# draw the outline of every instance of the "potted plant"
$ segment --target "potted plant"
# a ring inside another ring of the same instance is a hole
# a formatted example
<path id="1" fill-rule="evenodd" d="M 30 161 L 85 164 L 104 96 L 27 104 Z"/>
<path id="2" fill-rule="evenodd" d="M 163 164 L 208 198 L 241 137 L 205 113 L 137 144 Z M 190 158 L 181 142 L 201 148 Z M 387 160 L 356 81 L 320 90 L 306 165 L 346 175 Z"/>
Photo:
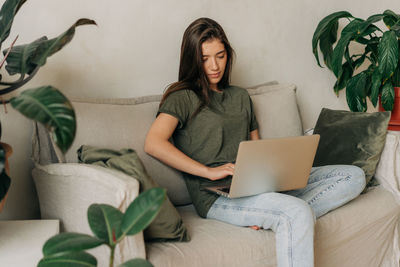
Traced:
<path id="1" fill-rule="evenodd" d="M 75 136 L 76 125 L 75 114 L 71 104 L 67 98 L 57 89 L 51 86 L 43 86 L 36 88 L 26 90 L 20 94 L 9 99 L 3 99 L 2 96 L 8 94 L 24 85 L 31 80 L 38 71 L 46 62 L 47 58 L 60 50 L 73 39 L 75 28 L 82 25 L 95 24 L 95 21 L 87 19 L 80 19 L 58 37 L 49 39 L 45 36 L 38 39 L 29 44 L 15 45 L 18 37 L 14 39 L 10 47 L 3 51 L 3 57 L 0 61 L 0 70 L 5 64 L 5 68 L 9 76 L 19 75 L 14 81 L 4 81 L 2 75 L 0 75 L 0 103 L 11 103 L 11 106 L 30 119 L 40 122 L 51 132 L 54 140 L 58 147 L 64 152 L 70 147 Z M 2 44 L 9 36 L 12 24 L 15 16 L 26 0 L 6 0 L 3 4 L 0 10 L 0 49 Z M 7 154 L 4 145 L 0 145 L 0 212 L 4 203 L 10 183 L 10 179 L 4 168 Z M 0 139 L 1 137 L 1 123 L 0 125 Z"/>
<path id="2" fill-rule="evenodd" d="M 158 213 L 166 196 L 166 190 L 161 188 L 152 188 L 140 194 L 129 206 L 124 214 L 119 210 L 107 204 L 92 204 L 88 209 L 87 215 L 89 224 L 94 236 L 77 233 L 62 233 L 52 237 L 43 245 L 43 253 L 44 257 L 38 263 L 37 267 L 45 267 L 72 266 L 97 266 L 97 261 L 95 257 L 84 251 L 103 245 L 110 247 L 110 257 L 109 266 L 114 267 L 114 251 L 119 242 L 127 236 L 136 234 L 145 229 L 151 223 Z M 150 267 L 154 265 L 144 259 L 136 258 L 119 265 L 119 267 Z"/>
<path id="3" fill-rule="evenodd" d="M 318 64 L 322 67 L 319 60 L 318 45 L 323 56 L 325 65 L 333 72 L 337 79 L 333 88 L 336 94 L 341 90 L 346 87 L 346 100 L 351 111 L 367 111 L 367 97 L 376 108 L 380 97 L 380 110 L 393 111 L 389 125 L 389 129 L 400 130 L 400 78 L 399 57 L 400 15 L 390 10 L 386 10 L 381 14 L 372 15 L 365 20 L 355 17 L 347 11 L 336 12 L 327 16 L 320 21 L 314 33 L 312 41 L 312 49 Z M 348 24 L 342 29 L 338 39 L 339 20 L 343 18 L 347 18 Z M 354 52 L 362 49 L 349 49 L 353 45 L 360 45 L 364 52 Z M 386 28 L 382 29 L 374 24 L 382 20 Z"/>

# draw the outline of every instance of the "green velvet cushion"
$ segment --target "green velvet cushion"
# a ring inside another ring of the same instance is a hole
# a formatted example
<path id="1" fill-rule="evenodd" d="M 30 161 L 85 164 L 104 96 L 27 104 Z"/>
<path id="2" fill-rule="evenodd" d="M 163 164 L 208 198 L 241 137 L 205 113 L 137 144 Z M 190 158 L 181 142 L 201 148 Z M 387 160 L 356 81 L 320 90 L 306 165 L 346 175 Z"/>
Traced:
<path id="1" fill-rule="evenodd" d="M 390 112 L 381 112 L 369 113 L 332 110 L 323 108 L 320 114 L 313 133 L 320 135 L 320 142 L 316 154 L 313 166 L 318 166 L 339 164 L 354 165 L 363 169 L 365 173 L 367 186 L 373 177 L 385 143 L 388 124 L 390 117 Z"/>
<path id="2" fill-rule="evenodd" d="M 140 193 L 154 187 L 160 187 L 148 174 L 142 162 L 135 151 L 131 149 L 127 149 L 115 150 L 84 145 L 78 149 L 78 161 L 88 164 L 93 164 L 120 171 L 137 179 L 140 185 Z M 184 225 L 180 215 L 174 206 L 167 197 L 163 204 L 159 213 L 150 225 L 144 232 L 144 237 L 146 241 L 189 241 L 190 239 L 187 230 Z"/>

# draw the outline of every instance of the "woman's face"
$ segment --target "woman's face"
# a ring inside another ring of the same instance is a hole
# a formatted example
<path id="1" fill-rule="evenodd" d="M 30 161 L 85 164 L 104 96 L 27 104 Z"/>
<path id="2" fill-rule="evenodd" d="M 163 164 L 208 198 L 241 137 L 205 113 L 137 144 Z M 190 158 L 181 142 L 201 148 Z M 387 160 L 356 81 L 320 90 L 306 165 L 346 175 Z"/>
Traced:
<path id="1" fill-rule="evenodd" d="M 206 41 L 202 43 L 202 55 L 203 69 L 206 75 L 211 89 L 217 91 L 218 91 L 218 82 L 222 79 L 225 69 L 227 61 L 227 55 L 224 44 L 218 39 L 212 39 Z"/>

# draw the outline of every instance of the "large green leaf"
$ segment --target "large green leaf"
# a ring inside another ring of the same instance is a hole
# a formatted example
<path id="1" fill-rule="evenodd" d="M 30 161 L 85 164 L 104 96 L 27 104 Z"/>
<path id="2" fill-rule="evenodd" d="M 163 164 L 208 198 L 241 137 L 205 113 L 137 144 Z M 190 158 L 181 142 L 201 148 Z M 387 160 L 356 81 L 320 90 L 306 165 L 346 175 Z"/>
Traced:
<path id="1" fill-rule="evenodd" d="M 362 112 L 366 111 L 367 107 L 366 98 L 366 89 L 367 75 L 365 71 L 356 75 L 349 80 L 347 84 L 346 91 L 346 97 L 348 105 L 351 111 L 358 112 L 356 111 Z"/>
<path id="2" fill-rule="evenodd" d="M 341 32 L 341 36 L 336 46 L 333 51 L 332 60 L 332 70 L 337 78 L 340 74 L 342 70 L 342 63 L 344 55 L 348 45 L 349 45 L 350 41 L 358 36 L 361 28 L 359 26 L 363 24 L 363 20 L 359 19 L 355 19 L 349 23 Z"/>
<path id="3" fill-rule="evenodd" d="M 142 193 L 130 204 L 125 213 L 122 220 L 121 229 L 124 235 L 133 235 L 145 229 L 152 221 L 158 213 L 166 196 L 166 190 L 161 188 L 152 188 Z"/>
<path id="4" fill-rule="evenodd" d="M 380 73 L 378 69 L 376 68 L 373 73 L 372 76 L 372 83 L 371 88 L 370 99 L 375 108 L 376 107 L 378 100 L 379 92 L 382 82 L 382 78 Z"/>
<path id="5" fill-rule="evenodd" d="M 319 46 L 321 51 L 323 55 L 325 65 L 330 69 L 331 69 L 331 64 L 333 49 L 333 45 L 336 41 L 337 39 L 338 21 L 334 21 L 336 22 L 331 23 L 325 32 L 322 33 L 319 42 Z"/>
<path id="6" fill-rule="evenodd" d="M 390 82 L 386 82 L 383 86 L 382 88 L 381 97 L 381 102 L 383 107 L 386 111 L 390 111 L 392 110 L 394 105 L 394 101 L 395 95 L 393 86 Z"/>
<path id="7" fill-rule="evenodd" d="M 105 242 L 112 246 L 116 244 L 118 239 L 121 237 L 121 223 L 123 215 L 121 211 L 109 205 L 105 204 L 93 204 L 89 207 L 87 215 L 90 227 L 95 236 L 101 239 L 105 240 Z"/>
<path id="8" fill-rule="evenodd" d="M 389 78 L 393 73 L 398 63 L 399 58 L 399 47 L 397 37 L 393 31 L 386 31 L 383 35 L 381 41 L 378 46 L 378 67 L 383 79 Z"/>
<path id="9" fill-rule="evenodd" d="M 312 42 L 312 50 L 315 57 L 317 61 L 318 65 L 322 67 L 319 60 L 318 51 L 318 42 L 323 38 L 328 38 L 328 40 L 324 40 L 322 47 L 320 44 L 321 51 L 324 55 L 324 58 L 330 58 L 331 51 L 329 50 L 332 49 L 332 45 L 336 40 L 336 33 L 333 37 L 335 27 L 337 30 L 337 24 L 339 19 L 347 17 L 348 19 L 353 17 L 349 12 L 345 11 L 340 11 L 331 14 L 322 19 L 319 23 L 313 35 Z M 331 48 L 329 49 L 329 44 L 331 44 Z"/>
<path id="10" fill-rule="evenodd" d="M 148 261 L 144 259 L 139 258 L 135 258 L 135 259 L 130 260 L 118 266 L 119 267 L 153 267 L 153 265 Z"/>
<path id="11" fill-rule="evenodd" d="M 90 254 L 85 252 L 71 252 L 69 253 L 63 253 L 63 254 L 46 257 L 41 259 L 37 266 L 38 267 L 96 267 L 97 265 L 97 259 Z"/>
<path id="12" fill-rule="evenodd" d="M 23 4 L 27 1 L 25 0 L 6 0 L 3 4 L 1 9 L 0 12 L 0 46 L 3 41 L 9 36 L 10 31 L 14 18 L 15 15 Z"/>
<path id="13" fill-rule="evenodd" d="M 51 86 L 44 86 L 37 88 L 26 90 L 16 97 L 11 99 L 11 105 L 21 113 L 27 117 L 36 121 L 40 122 L 45 125 L 46 128 L 52 131 L 54 140 L 60 149 L 64 152 L 68 150 L 74 140 L 76 129 L 76 124 L 75 113 L 69 100 L 59 91 Z"/>
<path id="14" fill-rule="evenodd" d="M 334 88 L 336 95 L 338 95 L 340 90 L 341 90 L 346 87 L 346 85 L 349 79 L 352 77 L 353 73 L 353 68 L 349 62 L 347 61 L 343 64 L 342 69 L 342 70 L 334 86 Z"/>
<path id="15" fill-rule="evenodd" d="M 47 58 L 63 48 L 67 44 L 71 41 L 75 33 L 75 28 L 82 25 L 87 25 L 89 24 L 96 25 L 95 21 L 87 19 L 80 19 L 75 23 L 66 31 L 57 37 L 46 41 L 41 42 L 36 51 L 34 55 L 29 58 L 29 63 L 35 64 L 41 66 L 45 64 Z"/>
<path id="16" fill-rule="evenodd" d="M 79 251 L 93 248 L 102 245 L 103 241 L 91 236 L 85 234 L 75 233 L 70 233 L 62 233 L 54 236 L 47 240 L 42 249 L 44 256 L 48 256 L 56 254 L 62 252 L 66 252 Z"/>
<path id="17" fill-rule="evenodd" d="M 75 32 L 75 28 L 81 25 L 93 24 L 96 25 L 95 21 L 87 19 L 80 19 L 74 24 L 66 31 L 57 37 L 50 40 L 45 36 L 31 43 L 22 45 L 16 46 L 12 48 L 9 55 L 7 59 L 6 58 L 7 64 L 6 69 L 11 76 L 17 73 L 25 74 L 26 73 L 31 74 L 34 69 L 38 66 L 43 66 L 46 62 L 47 58 L 63 48 L 67 44 L 71 41 L 73 37 Z M 2 52 L 7 53 L 8 49 L 7 49 Z"/>
<path id="18" fill-rule="evenodd" d="M 360 32 L 363 33 L 368 29 L 370 25 L 379 21 L 383 19 L 385 15 L 383 14 L 374 14 L 376 15 L 371 15 L 371 16 L 367 18 L 361 27 L 363 30 Z"/>
<path id="19" fill-rule="evenodd" d="M 27 74 L 25 73 L 31 74 L 37 65 L 36 65 L 29 61 L 29 60 L 34 54 L 41 43 L 47 40 L 47 37 L 42 37 L 27 45 L 14 46 L 11 50 L 6 60 L 7 63 L 6 68 L 7 72 L 11 75 L 17 74 L 18 73 L 23 74 Z M 2 51 L 4 55 L 7 53 L 8 49 Z"/>
<path id="20" fill-rule="evenodd" d="M 387 10 L 383 12 L 384 17 L 383 20 L 386 25 L 389 29 L 395 24 L 396 24 L 396 22 L 400 20 L 400 16 L 392 11 L 391 10 Z"/>

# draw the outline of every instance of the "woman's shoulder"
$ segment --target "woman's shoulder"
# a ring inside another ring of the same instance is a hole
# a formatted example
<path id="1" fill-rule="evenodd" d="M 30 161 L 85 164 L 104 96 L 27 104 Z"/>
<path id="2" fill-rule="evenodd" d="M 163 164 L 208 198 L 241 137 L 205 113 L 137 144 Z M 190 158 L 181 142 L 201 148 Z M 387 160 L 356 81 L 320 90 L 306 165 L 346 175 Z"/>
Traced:
<path id="1" fill-rule="evenodd" d="M 248 89 L 243 88 L 239 86 L 233 85 L 231 85 L 228 87 L 224 89 L 228 91 L 232 94 L 234 94 L 242 96 L 247 96 L 245 97 L 249 96 L 249 94 L 247 90 Z"/>
<path id="2" fill-rule="evenodd" d="M 194 90 L 186 89 L 182 89 L 169 93 L 165 100 L 166 101 L 181 102 L 186 103 L 191 102 L 198 101 L 198 98 L 195 92 L 192 91 Z"/>

